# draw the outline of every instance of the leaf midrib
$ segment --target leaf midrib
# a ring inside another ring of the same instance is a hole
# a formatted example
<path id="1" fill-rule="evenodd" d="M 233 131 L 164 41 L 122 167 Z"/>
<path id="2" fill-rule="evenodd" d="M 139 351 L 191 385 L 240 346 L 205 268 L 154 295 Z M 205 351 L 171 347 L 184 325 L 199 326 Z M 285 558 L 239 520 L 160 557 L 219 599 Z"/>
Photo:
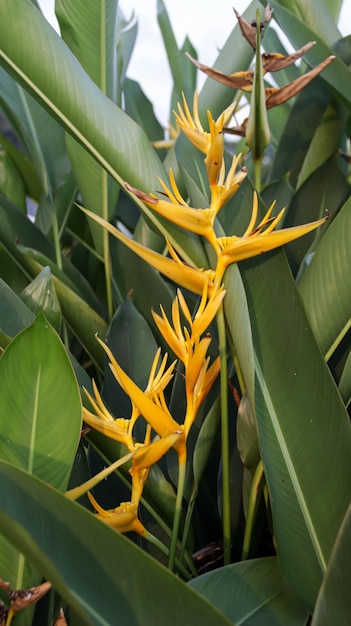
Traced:
<path id="1" fill-rule="evenodd" d="M 261 389 L 262 395 L 266 405 L 280 449 L 282 453 L 298 503 L 318 561 L 323 573 L 326 571 L 327 564 L 323 552 L 322 547 L 319 541 L 317 532 L 312 520 L 308 506 L 291 457 L 289 451 L 288 445 L 286 441 L 282 430 L 280 426 L 279 419 L 274 407 L 274 404 L 264 379 L 263 373 L 256 352 L 254 356 L 256 376 Z"/>

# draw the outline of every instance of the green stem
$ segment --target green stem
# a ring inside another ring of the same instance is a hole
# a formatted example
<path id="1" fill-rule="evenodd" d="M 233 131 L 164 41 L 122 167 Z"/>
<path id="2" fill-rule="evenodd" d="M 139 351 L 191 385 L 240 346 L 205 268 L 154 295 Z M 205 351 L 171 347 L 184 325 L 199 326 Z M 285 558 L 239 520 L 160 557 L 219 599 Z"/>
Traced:
<path id="1" fill-rule="evenodd" d="M 194 507 L 198 491 L 197 485 L 194 482 L 190 498 L 188 504 L 185 521 L 180 550 L 179 559 L 182 563 L 186 547 L 188 536 L 189 530 L 191 525 L 191 521 Z"/>
<path id="2" fill-rule="evenodd" d="M 113 472 L 119 467 L 128 461 L 132 458 L 135 452 L 131 452 L 116 461 L 95 475 L 90 479 L 84 483 L 66 492 L 66 496 L 68 499 L 75 500 L 82 496 L 84 494 L 109 476 Z"/>
<path id="3" fill-rule="evenodd" d="M 151 533 L 147 532 L 147 534 L 143 537 L 155 546 L 164 554 L 169 557 L 169 551 L 167 547 L 156 537 Z M 175 564 L 177 568 L 185 580 L 190 580 L 192 577 L 188 570 L 187 570 L 177 558 L 175 558 Z"/>
<path id="4" fill-rule="evenodd" d="M 242 552 L 242 560 L 248 559 L 253 527 L 256 515 L 257 509 L 258 496 L 264 473 L 264 470 L 262 460 L 260 460 L 254 474 L 252 481 L 249 500 L 249 505 L 246 524 Z"/>
<path id="5" fill-rule="evenodd" d="M 175 510 L 174 514 L 171 541 L 169 555 L 168 568 L 172 571 L 174 570 L 175 560 L 175 556 L 178 538 L 180 523 L 182 508 L 182 504 L 184 491 L 186 470 L 186 455 L 183 455 L 182 461 L 178 464 L 178 476 L 177 493 Z"/>
<path id="6" fill-rule="evenodd" d="M 259 159 L 254 162 L 255 182 L 255 188 L 258 194 L 261 190 L 261 169 L 262 161 L 263 160 Z"/>
<path id="7" fill-rule="evenodd" d="M 107 229 L 103 229 L 103 251 L 105 275 L 106 294 L 107 304 L 108 318 L 111 319 L 113 315 L 113 304 L 112 289 L 111 266 L 110 256 L 109 239 L 109 233 Z M 106 171 L 102 169 L 102 216 L 105 221 L 109 220 L 108 211 L 108 176 Z"/>
<path id="8" fill-rule="evenodd" d="M 231 521 L 230 498 L 230 470 L 229 437 L 228 412 L 228 384 L 226 348 L 226 334 L 223 304 L 222 302 L 217 314 L 217 322 L 219 345 L 219 351 L 221 367 L 220 372 L 220 390 L 221 412 L 221 441 L 222 463 L 222 513 L 223 535 L 224 565 L 230 564 L 231 560 Z"/>
<path id="9" fill-rule="evenodd" d="M 54 212 L 52 220 L 52 228 L 54 243 L 56 264 L 59 269 L 62 270 L 62 261 L 60 241 L 59 231 L 56 212 L 55 214 Z M 65 346 L 68 351 L 69 349 L 69 341 L 67 327 L 65 321 L 63 320 L 62 328 L 63 340 Z"/>

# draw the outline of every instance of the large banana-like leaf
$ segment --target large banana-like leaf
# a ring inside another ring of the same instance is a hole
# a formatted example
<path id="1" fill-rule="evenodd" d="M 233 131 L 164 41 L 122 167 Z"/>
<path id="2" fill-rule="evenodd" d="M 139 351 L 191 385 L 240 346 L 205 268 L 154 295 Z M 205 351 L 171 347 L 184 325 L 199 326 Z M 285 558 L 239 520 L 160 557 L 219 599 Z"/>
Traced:
<path id="1" fill-rule="evenodd" d="M 180 623 L 200 623 L 204 626 L 228 626 L 232 623 L 222 613 L 124 537 L 105 525 L 86 510 L 38 480 L 0 460 L 0 479 L 2 487 L 2 495 L 0 507 L 0 529 L 17 548 L 21 550 L 52 584 L 79 615 L 81 624 L 100 626 L 110 626 L 117 623 L 121 626 L 153 626 L 158 623 L 176 626 Z"/>
<path id="2" fill-rule="evenodd" d="M 5 351 L 0 361 L 0 458 L 7 461 L 31 474 L 39 477 L 54 487 L 62 490 L 66 488 L 78 444 L 81 427 L 81 403 L 78 385 L 66 352 L 57 334 L 48 323 L 41 312 L 35 322 L 15 337 Z M 4 537 L 0 535 L 0 568 L 2 577 L 10 581 L 13 588 L 21 588 L 38 583 L 38 575 L 22 556 Z"/>
<path id="3" fill-rule="evenodd" d="M 344 205 L 328 229 L 318 247 L 309 266 L 307 267 L 299 284 L 299 291 L 314 335 L 324 355 L 329 358 L 345 335 L 351 326 L 350 304 L 351 296 L 351 282 L 350 273 L 344 269 L 350 267 L 351 259 L 351 252 L 348 237 L 351 226 L 351 198 Z"/>
<path id="4" fill-rule="evenodd" d="M 335 544 L 327 572 L 319 593 L 312 622 L 312 626 L 328 626 L 333 623 L 340 625 L 347 626 L 350 620 L 351 610 L 351 596 L 349 592 L 351 583 L 351 572 L 350 568 L 351 548 L 351 505 L 349 506 Z"/>
<path id="5" fill-rule="evenodd" d="M 73 3 L 69 0 L 56 0 L 55 8 L 62 38 L 95 83 L 112 101 L 116 101 L 116 55 L 117 51 L 116 38 L 117 0 L 105 0 L 101 2 L 79 0 Z M 112 215 L 118 192 L 118 187 L 91 155 L 68 134 L 67 139 L 67 148 L 81 195 L 86 207 L 108 220 Z M 97 251 L 102 255 L 104 247 L 103 241 L 104 233 L 96 223 L 90 220 L 89 225 L 91 229 Z"/>
<path id="6" fill-rule="evenodd" d="M 341 37 L 341 35 L 336 25 L 336 22 L 330 14 L 330 12 L 326 6 L 326 1 L 316 0 L 295 0 L 292 2 L 289 0 L 277 0 L 271 4 L 275 4 L 286 8 L 290 12 L 303 24 L 305 24 L 317 32 L 322 39 L 329 45 L 331 45 Z M 336 6 L 338 3 L 333 1 L 328 3 L 334 6 L 334 11 L 336 12 Z"/>
<path id="7" fill-rule="evenodd" d="M 94 83 L 58 35 L 28 0 L 0 0 L 2 19 L 0 23 L 0 38 L 2 42 L 0 53 L 0 61 L 7 71 L 11 74 L 51 113 L 78 142 L 82 144 L 115 180 L 123 185 L 126 180 L 132 185 L 147 192 L 153 191 L 159 188 L 158 176 L 164 175 L 164 170 L 156 154 L 142 129 L 111 101 Z M 141 205 L 142 210 L 158 229 L 166 235 L 188 262 L 196 263 L 203 258 L 203 248 L 200 240 L 192 240 L 190 245 L 186 234 L 169 224 L 164 225 L 164 220 L 155 216 L 152 211 Z"/>
<path id="8" fill-rule="evenodd" d="M 214 604 L 230 619 L 237 624 L 251 626 L 286 626 L 290 624 L 297 626 L 305 626 L 308 615 L 308 610 L 288 586 L 282 576 L 276 558 L 272 557 L 252 560 L 233 564 L 202 575 L 190 582 L 190 586 L 195 589 Z"/>
<path id="9" fill-rule="evenodd" d="M 305 602 L 312 608 L 314 604 L 341 523 L 350 499 L 351 487 L 351 432 L 349 418 L 331 375 L 315 341 L 297 294 L 296 286 L 282 253 L 276 253 L 242 264 L 242 276 L 247 296 L 253 339 L 255 367 L 255 405 L 259 436 L 260 448 L 270 492 L 276 545 L 283 574 Z"/>

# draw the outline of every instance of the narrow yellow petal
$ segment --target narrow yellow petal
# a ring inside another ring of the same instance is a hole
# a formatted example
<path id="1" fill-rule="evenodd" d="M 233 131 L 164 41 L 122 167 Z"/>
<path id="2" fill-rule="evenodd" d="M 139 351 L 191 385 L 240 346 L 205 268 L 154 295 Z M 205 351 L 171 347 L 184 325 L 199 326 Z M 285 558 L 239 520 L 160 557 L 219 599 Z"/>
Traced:
<path id="1" fill-rule="evenodd" d="M 177 291 L 177 295 L 180 306 L 185 317 L 189 324 L 192 324 L 192 317 L 190 311 L 186 302 L 183 294 L 179 288 Z"/>
<path id="2" fill-rule="evenodd" d="M 192 329 L 194 336 L 200 336 L 207 330 L 217 313 L 221 303 L 225 296 L 226 292 L 222 287 L 218 292 L 213 295 L 200 315 L 196 315 L 193 324 Z"/>
<path id="3" fill-rule="evenodd" d="M 191 359 L 189 359 L 189 363 L 186 369 L 185 382 L 187 391 L 190 392 L 194 389 L 196 383 L 203 364 L 205 359 L 208 348 L 211 342 L 211 337 L 205 337 L 201 339 L 195 349 Z"/>
<path id="4" fill-rule="evenodd" d="M 152 310 L 152 315 L 155 322 L 160 332 L 164 338 L 171 349 L 178 358 L 184 362 L 184 358 L 186 358 L 186 355 L 184 345 L 184 338 L 177 336 L 161 306 L 161 310 L 162 316 L 153 311 Z"/>
<path id="5" fill-rule="evenodd" d="M 253 195 L 253 201 L 251 218 L 248 226 L 244 234 L 243 233 L 243 238 L 250 234 L 254 228 L 255 225 L 257 220 L 258 210 L 258 201 L 257 192 L 255 191 Z"/>

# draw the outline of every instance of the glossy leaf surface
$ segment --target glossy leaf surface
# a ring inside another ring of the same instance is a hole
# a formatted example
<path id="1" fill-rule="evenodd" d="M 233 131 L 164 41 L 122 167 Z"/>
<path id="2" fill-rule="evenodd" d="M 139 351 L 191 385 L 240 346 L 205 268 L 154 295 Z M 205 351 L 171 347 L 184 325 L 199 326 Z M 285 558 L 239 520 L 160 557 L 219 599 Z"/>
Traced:
<path id="1" fill-rule="evenodd" d="M 351 469 L 349 461 L 351 448 L 351 435 L 349 419 L 330 373 L 316 344 L 297 296 L 296 289 L 283 256 L 276 253 L 248 263 L 242 272 L 248 303 L 252 328 L 255 359 L 255 405 L 261 454 L 270 491 L 276 544 L 283 575 L 309 606 L 313 607 L 339 527 L 344 516 L 351 488 Z M 327 465 L 324 458 L 328 454 L 333 456 L 333 463 Z M 279 309 L 273 305 L 279 298 Z"/>
<path id="2" fill-rule="evenodd" d="M 304 626 L 308 615 L 308 610 L 288 586 L 282 577 L 276 558 L 264 558 L 233 564 L 203 575 L 190 582 L 189 585 L 203 595 L 222 611 L 235 625 L 262 626 Z"/>
<path id="3" fill-rule="evenodd" d="M 201 598 L 182 582 L 135 546 L 130 541 L 96 519 L 87 511 L 47 486 L 15 468 L 0 461 L 0 478 L 2 486 L 2 502 L 0 512 L 0 530 L 27 556 L 73 608 L 77 611 L 83 624 L 89 624 L 105 626 L 115 623 L 117 617 L 120 626 L 153 626 L 157 623 L 165 623 L 175 626 L 181 622 L 198 621 L 205 626 L 227 626 L 232 623 L 205 600 Z"/>

